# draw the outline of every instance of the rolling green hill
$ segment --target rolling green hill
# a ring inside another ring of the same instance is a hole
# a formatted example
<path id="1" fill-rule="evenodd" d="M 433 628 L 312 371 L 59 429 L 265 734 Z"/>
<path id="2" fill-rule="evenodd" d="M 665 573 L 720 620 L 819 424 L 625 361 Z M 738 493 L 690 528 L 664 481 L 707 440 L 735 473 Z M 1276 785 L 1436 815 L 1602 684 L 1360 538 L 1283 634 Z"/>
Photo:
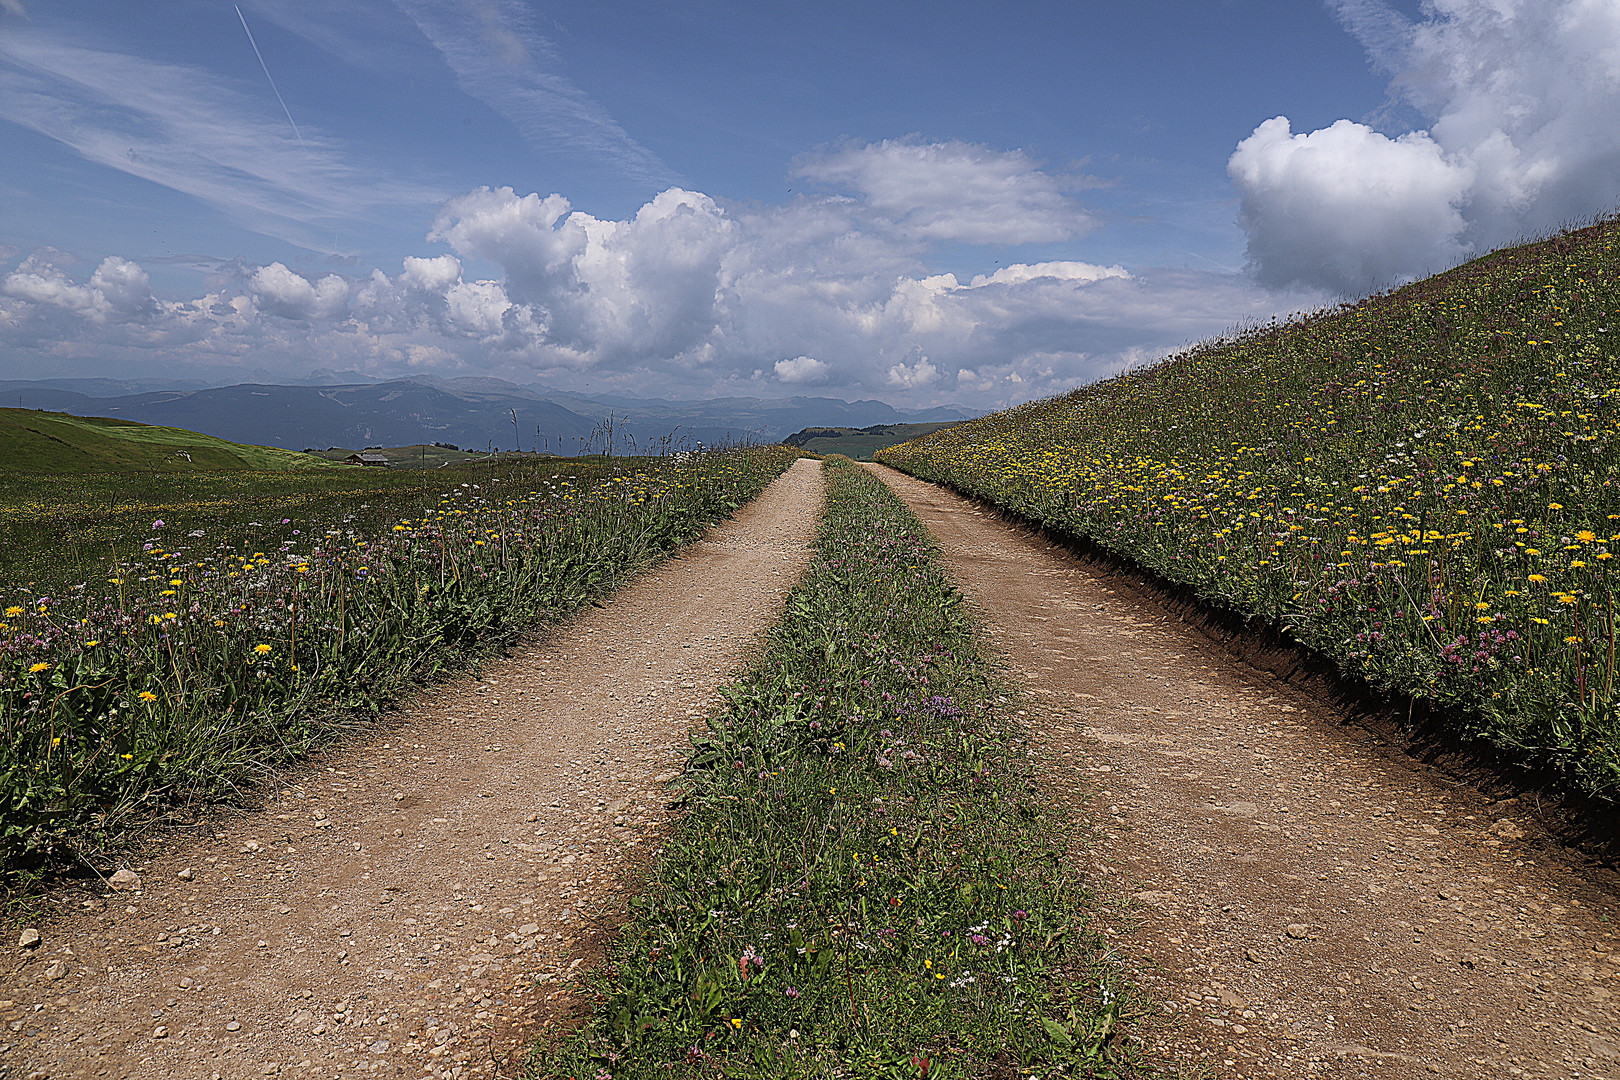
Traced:
<path id="1" fill-rule="evenodd" d="M 954 425 L 955 421 L 902 424 L 883 424 L 862 428 L 840 427 L 809 427 L 785 438 L 783 444 L 799 447 L 811 453 L 822 455 L 842 454 L 858 461 L 871 461 L 876 452 Z"/>
<path id="2" fill-rule="evenodd" d="M 327 469 L 332 464 L 312 455 L 258 446 L 239 444 L 179 428 L 151 426 L 118 419 L 77 417 L 62 413 L 0 407 L 0 472 L 58 474 L 132 471 L 193 472 L 223 470 Z"/>
<path id="3" fill-rule="evenodd" d="M 1616 704 L 1620 519 L 1620 219 L 1615 216 L 1585 229 L 1494 253 L 1384 295 L 1207 342 L 1152 367 L 921 438 L 878 455 L 901 469 L 950 485 L 1114 552 L 1210 601 L 1278 628 L 1380 691 L 1435 703 L 1448 722 L 1605 798 L 1620 800 L 1620 710 Z"/>

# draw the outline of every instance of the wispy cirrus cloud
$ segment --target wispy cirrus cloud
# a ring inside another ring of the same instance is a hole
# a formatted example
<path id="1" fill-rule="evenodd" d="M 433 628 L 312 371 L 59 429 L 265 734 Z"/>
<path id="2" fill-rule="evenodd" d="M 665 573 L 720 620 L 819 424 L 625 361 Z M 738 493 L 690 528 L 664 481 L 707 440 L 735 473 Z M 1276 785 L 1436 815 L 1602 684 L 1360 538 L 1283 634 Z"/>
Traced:
<path id="1" fill-rule="evenodd" d="M 415 22 L 388 0 L 354 0 L 336 5 L 326 0 L 240 0 L 240 5 L 255 23 L 269 23 L 306 41 L 346 65 L 367 72 L 378 79 L 391 79 L 400 71 L 411 71 L 425 56 L 424 43 Z"/>
<path id="2" fill-rule="evenodd" d="M 440 199 L 436 193 L 363 171 L 346 161 L 338 145 L 312 129 L 299 141 L 280 114 L 266 112 L 261 101 L 247 96 L 235 83 L 200 69 L 67 42 L 32 30 L 0 36 L 0 117 L 60 142 L 85 159 L 203 200 L 249 230 L 322 251 L 322 236 L 356 221 L 373 221 L 390 207 L 432 205 Z"/>
<path id="3" fill-rule="evenodd" d="M 1099 186 L 1095 179 L 1077 174 L 1052 173 L 1022 150 L 1004 151 L 960 141 L 930 141 L 909 137 L 862 144 L 853 143 L 806 157 L 797 162 L 796 175 L 834 188 L 852 192 L 902 233 L 926 241 L 955 240 L 983 244 L 1015 244 L 1076 239 L 1092 231 L 1098 223 L 1071 195 L 1077 190 Z"/>
<path id="4" fill-rule="evenodd" d="M 536 31 L 523 7 L 509 0 L 394 0 L 445 59 L 463 91 L 486 104 L 514 126 L 527 143 L 541 150 L 563 150 L 611 164 L 630 178 L 660 187 L 676 179 L 671 170 L 651 152 L 636 142 L 605 108 L 562 73 L 563 63 L 549 39 Z"/>

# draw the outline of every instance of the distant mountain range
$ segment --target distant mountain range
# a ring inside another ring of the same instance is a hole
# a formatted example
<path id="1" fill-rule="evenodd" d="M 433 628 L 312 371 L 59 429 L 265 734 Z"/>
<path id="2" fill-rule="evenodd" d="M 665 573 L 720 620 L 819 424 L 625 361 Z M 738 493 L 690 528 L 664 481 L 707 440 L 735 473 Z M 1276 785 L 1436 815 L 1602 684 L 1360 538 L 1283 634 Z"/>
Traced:
<path id="1" fill-rule="evenodd" d="M 307 385 L 243 384 L 209 388 L 177 381 L 129 381 L 105 379 L 0 380 L 0 405 L 115 418 L 189 429 L 236 442 L 288 449 L 381 446 L 442 442 L 465 448 L 543 450 L 564 454 L 606 448 L 609 428 L 617 452 L 655 448 L 666 440 L 673 445 L 776 442 L 806 427 L 846 427 L 962 420 L 975 414 L 956 405 L 905 411 L 876 400 L 849 402 L 832 398 L 727 398 L 702 401 L 647 400 L 532 389 L 496 378 L 414 376 L 398 380 Z"/>

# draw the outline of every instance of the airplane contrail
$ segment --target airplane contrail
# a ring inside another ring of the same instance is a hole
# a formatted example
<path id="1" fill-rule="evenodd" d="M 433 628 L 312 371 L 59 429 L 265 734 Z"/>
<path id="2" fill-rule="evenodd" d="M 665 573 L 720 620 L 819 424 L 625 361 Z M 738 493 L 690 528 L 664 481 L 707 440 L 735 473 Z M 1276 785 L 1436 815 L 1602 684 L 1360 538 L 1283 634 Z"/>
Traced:
<path id="1" fill-rule="evenodd" d="M 241 11 L 239 5 L 233 5 L 241 23 L 264 73 L 268 81 L 299 141 L 301 146 L 305 145 L 301 133 L 292 117 L 289 110 L 272 77 L 261 53 Z"/>

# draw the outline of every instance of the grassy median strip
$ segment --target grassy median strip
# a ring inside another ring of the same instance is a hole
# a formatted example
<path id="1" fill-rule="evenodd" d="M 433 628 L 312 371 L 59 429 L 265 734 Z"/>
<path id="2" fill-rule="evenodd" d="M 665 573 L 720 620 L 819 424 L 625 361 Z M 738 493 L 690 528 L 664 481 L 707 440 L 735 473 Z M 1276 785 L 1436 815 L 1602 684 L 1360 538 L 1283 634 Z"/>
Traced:
<path id="1" fill-rule="evenodd" d="M 598 1079 L 652 1076 L 830 1076 L 1137 1075 L 1129 1043 L 1119 1033 L 1125 1000 L 1103 960 L 1106 944 L 1087 924 L 1088 897 L 1038 796 L 1022 735 L 1008 717 L 1010 699 L 977 646 L 975 632 L 922 527 L 883 484 L 844 458 L 827 465 L 828 499 L 816 557 L 753 672 L 726 691 L 728 705 L 696 739 L 684 778 L 686 811 L 595 989 L 597 1006 L 581 1032 L 535 1056 L 534 1074 Z"/>

